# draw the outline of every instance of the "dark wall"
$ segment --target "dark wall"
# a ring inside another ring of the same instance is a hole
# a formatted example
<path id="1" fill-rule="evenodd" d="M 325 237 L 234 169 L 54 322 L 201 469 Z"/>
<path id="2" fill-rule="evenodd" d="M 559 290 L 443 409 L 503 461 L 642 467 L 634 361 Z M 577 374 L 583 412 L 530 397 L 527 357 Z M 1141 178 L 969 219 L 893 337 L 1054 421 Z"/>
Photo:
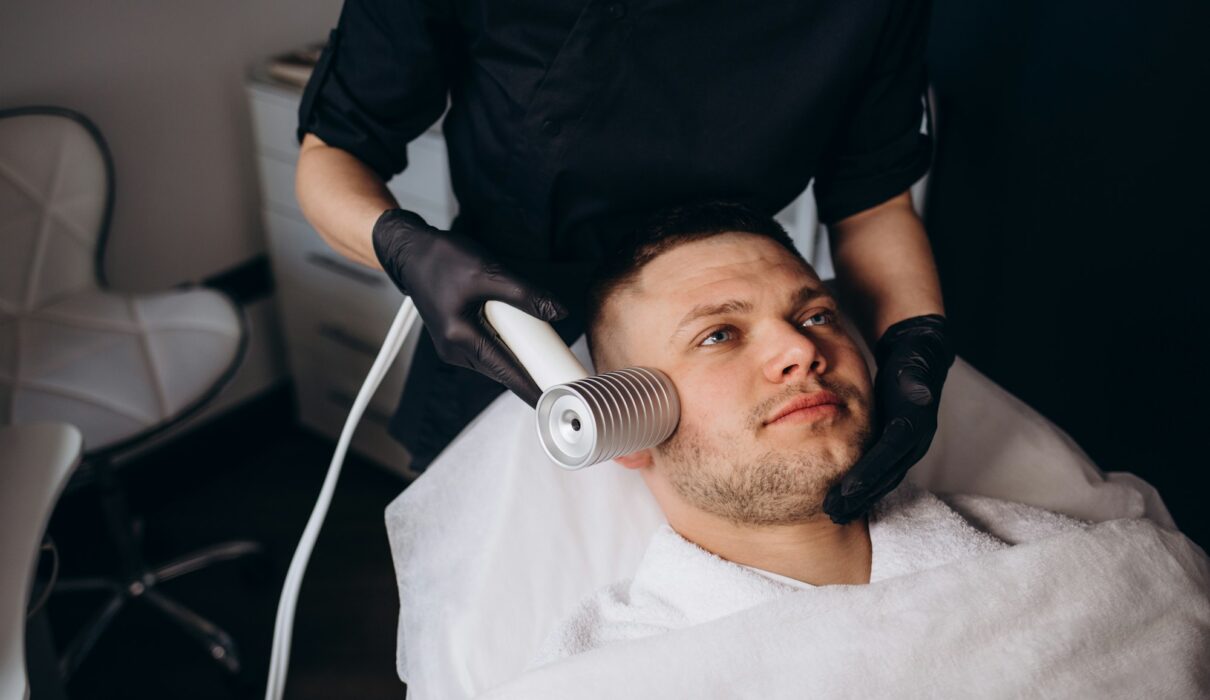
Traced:
<path id="1" fill-rule="evenodd" d="M 937 150 L 925 214 L 960 355 L 1068 431 L 1103 469 L 1132 471 L 1156 485 L 1183 531 L 1204 546 L 1210 545 L 1210 523 L 1202 506 L 1208 481 L 1205 336 L 1207 309 L 1210 166 L 1210 55 L 1204 38 L 1210 25 L 1210 4 L 1202 0 L 934 0 L 928 60 L 936 103 Z"/>

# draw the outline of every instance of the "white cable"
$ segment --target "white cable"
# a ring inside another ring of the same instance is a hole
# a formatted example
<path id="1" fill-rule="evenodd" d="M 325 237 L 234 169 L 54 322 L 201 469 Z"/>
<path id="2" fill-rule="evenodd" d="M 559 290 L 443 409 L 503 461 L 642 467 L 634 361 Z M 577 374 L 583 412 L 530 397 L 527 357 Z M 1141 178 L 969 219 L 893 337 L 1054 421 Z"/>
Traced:
<path id="1" fill-rule="evenodd" d="M 352 435 L 374 393 L 394 361 L 417 318 L 417 313 L 409 296 L 401 306 L 387 334 L 382 347 L 355 400 L 342 430 L 318 499 L 305 528 L 287 573 L 277 612 L 265 699 L 270 700 L 281 700 L 287 675 L 296 605 L 303 577 L 320 530 L 325 519 Z"/>

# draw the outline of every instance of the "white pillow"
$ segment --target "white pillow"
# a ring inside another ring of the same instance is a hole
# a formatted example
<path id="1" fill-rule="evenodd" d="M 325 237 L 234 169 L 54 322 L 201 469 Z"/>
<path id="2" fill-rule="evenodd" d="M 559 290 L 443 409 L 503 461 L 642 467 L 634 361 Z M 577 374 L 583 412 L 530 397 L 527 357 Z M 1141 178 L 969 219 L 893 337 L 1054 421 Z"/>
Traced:
<path id="1" fill-rule="evenodd" d="M 387 508 L 386 517 L 401 599 L 397 665 L 410 697 L 449 699 L 471 697 L 520 674 L 545 636 L 579 600 L 601 586 L 632 575 L 652 533 L 665 520 L 638 474 L 610 462 L 571 473 L 550 462 L 538 444 L 533 411 L 508 391 L 476 418 L 438 459 Z M 1110 474 L 1108 480 L 1065 433 L 960 359 L 951 368 L 942 396 L 940 427 L 928 455 L 908 473 L 910 479 L 933 491 L 969 493 L 1028 503 L 1092 521 L 1148 515 L 1165 525 L 1175 527 L 1153 488 L 1132 475 Z M 583 337 L 572 347 L 586 367 L 591 367 Z"/>

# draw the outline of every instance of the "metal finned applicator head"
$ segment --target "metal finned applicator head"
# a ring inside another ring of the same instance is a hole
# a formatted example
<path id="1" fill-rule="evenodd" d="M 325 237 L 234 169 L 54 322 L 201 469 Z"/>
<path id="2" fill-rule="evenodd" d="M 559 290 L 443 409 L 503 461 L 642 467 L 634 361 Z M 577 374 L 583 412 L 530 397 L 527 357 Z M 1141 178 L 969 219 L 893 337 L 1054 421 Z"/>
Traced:
<path id="1" fill-rule="evenodd" d="M 544 390 L 535 407 L 538 437 L 543 449 L 551 459 L 566 469 L 579 469 L 661 444 L 675 431 L 680 419 L 680 404 L 674 384 L 666 374 L 654 368 L 633 367 L 591 376 L 550 324 L 502 302 L 490 300 L 484 303 L 484 315 L 498 336 L 523 366 L 537 385 Z"/>
<path id="2" fill-rule="evenodd" d="M 545 452 L 555 462 L 568 469 L 576 469 L 602 462 L 660 444 L 674 432 L 679 421 L 680 408 L 677 394 L 669 378 L 658 369 L 633 367 L 591 376 L 551 387 L 542 394 L 536 406 L 538 435 Z"/>

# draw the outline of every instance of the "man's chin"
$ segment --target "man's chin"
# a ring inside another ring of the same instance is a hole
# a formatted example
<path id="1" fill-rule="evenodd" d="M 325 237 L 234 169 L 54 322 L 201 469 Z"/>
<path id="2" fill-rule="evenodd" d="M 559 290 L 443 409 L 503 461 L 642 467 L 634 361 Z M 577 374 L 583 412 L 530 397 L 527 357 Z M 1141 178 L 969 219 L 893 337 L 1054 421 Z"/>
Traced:
<path id="1" fill-rule="evenodd" d="M 738 524 L 758 527 L 794 524 L 824 517 L 822 507 L 826 495 L 852 467 L 854 460 L 837 458 L 819 450 L 771 450 L 746 463 L 745 467 L 734 469 L 722 475 L 682 468 L 670 473 L 672 485 L 682 499 L 696 509 L 715 514 Z"/>
<path id="2" fill-rule="evenodd" d="M 829 449 L 818 449 L 783 452 L 784 463 L 791 464 L 811 486 L 809 500 L 821 505 L 826 494 L 842 481 L 845 476 L 852 470 L 860 457 L 861 451 L 848 444 L 839 444 Z"/>
<path id="3" fill-rule="evenodd" d="M 854 465 L 872 444 L 872 433 L 868 420 L 846 408 L 835 416 L 813 422 L 803 422 L 786 425 L 767 425 L 756 438 L 764 450 L 809 458 L 811 462 L 842 465 L 842 474 Z"/>

